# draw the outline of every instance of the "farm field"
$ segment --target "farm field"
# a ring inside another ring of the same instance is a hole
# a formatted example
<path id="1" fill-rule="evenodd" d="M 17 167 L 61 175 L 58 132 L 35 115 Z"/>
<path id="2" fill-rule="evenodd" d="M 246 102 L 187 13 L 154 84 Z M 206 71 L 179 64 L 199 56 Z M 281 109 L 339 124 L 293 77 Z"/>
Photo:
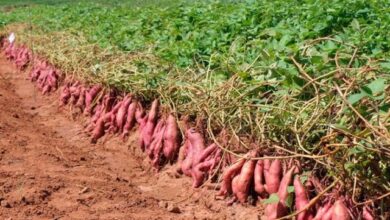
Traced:
<path id="1" fill-rule="evenodd" d="M 140 166 L 150 171 L 142 174 L 144 178 L 154 178 L 155 184 L 161 178 L 188 191 L 189 199 L 179 205 L 189 207 L 182 213 L 172 213 L 161 207 L 160 198 L 154 197 L 145 206 L 150 208 L 151 213 L 127 207 L 119 218 L 136 217 L 135 213 L 141 213 L 144 219 L 161 212 L 168 217 L 190 218 L 194 210 L 201 210 L 198 217 L 211 218 L 230 218 L 221 209 L 234 214 L 233 219 L 248 216 L 266 219 L 311 219 L 323 212 L 335 219 L 388 219 L 390 214 L 390 95 L 390 3 L 386 1 L 366 1 L 358 0 L 336 1 L 295 0 L 287 1 L 177 1 L 165 0 L 67 1 L 31 0 L 27 1 L 1 1 L 0 6 L 0 30 L 3 65 L 13 70 L 2 72 L 4 98 L 22 97 L 15 110 L 26 114 L 19 123 L 23 124 L 30 114 L 28 98 L 19 94 L 20 87 L 11 94 L 7 85 L 23 84 L 42 99 L 42 108 L 53 101 L 49 110 L 55 115 L 50 121 L 72 119 L 66 126 L 81 126 L 75 142 L 80 147 L 86 146 L 93 152 L 108 156 L 116 147 L 121 146 L 121 166 Z M 118 196 L 117 201 L 124 201 L 137 192 L 142 200 L 147 194 L 121 184 L 121 193 L 113 194 L 106 192 L 112 181 L 106 179 L 99 191 L 103 195 Z M 209 198 L 219 211 L 209 211 L 190 192 L 201 193 L 200 197 Z M 37 134 L 31 149 L 25 151 L 35 155 L 44 149 L 39 146 L 46 138 Z M 117 212 L 110 208 L 90 218 L 99 218 Z M 122 170 L 122 175 L 141 175 L 139 171 Z M 56 152 L 68 151 L 73 154 L 72 148 L 56 146 Z M 6 177 L 0 184 L 3 190 L 12 177 Z M 111 170 L 118 163 L 110 163 L 100 171 Z M 5 107 L 3 121 L 13 116 Z M 63 141 L 73 135 L 61 137 L 47 137 Z M 3 152 L 14 152 L 4 144 Z M 73 218 L 66 209 L 61 215 Z M 19 134 L 35 132 L 16 129 Z M 150 190 L 158 194 L 163 188 Z M 67 162 L 66 157 L 61 156 L 58 160 Z M 40 168 L 51 165 L 48 160 Z M 49 130 L 55 129 L 52 123 Z M 4 159 L 7 164 L 11 159 Z"/>

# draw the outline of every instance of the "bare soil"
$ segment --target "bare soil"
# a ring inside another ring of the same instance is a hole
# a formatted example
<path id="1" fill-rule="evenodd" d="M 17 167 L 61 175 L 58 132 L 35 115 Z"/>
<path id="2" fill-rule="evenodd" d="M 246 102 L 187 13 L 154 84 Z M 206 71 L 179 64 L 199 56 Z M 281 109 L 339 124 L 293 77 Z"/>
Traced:
<path id="1" fill-rule="evenodd" d="M 70 107 L 58 108 L 57 93 L 47 96 L 42 96 L 27 78 L 26 74 L 19 71 L 1 56 L 0 63 L 0 219 L 144 219 L 259 219 L 261 208 L 257 206 L 235 204 L 227 207 L 226 202 L 214 198 L 215 193 L 210 184 L 199 189 L 191 189 L 191 179 L 177 175 L 174 166 L 167 166 L 158 173 L 150 168 L 149 162 L 137 147 L 137 134 L 136 130 L 125 144 L 116 137 L 108 137 L 96 144 L 90 144 L 88 135 L 83 132 L 87 119 L 77 115 Z"/>

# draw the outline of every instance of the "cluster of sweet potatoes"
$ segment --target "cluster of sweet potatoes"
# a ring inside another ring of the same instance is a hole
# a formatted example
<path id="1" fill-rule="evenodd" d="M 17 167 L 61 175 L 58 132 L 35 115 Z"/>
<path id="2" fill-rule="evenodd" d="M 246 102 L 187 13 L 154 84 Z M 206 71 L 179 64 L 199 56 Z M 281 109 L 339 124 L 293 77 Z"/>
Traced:
<path id="1" fill-rule="evenodd" d="M 30 61 L 32 56 L 31 52 L 27 47 L 23 45 L 19 47 L 17 46 L 13 43 L 9 43 L 6 39 L 7 38 L 3 38 L 1 44 L 1 45 L 4 49 L 4 52 L 7 59 L 14 61 L 14 62 L 18 69 L 22 70 L 26 68 Z"/>
<path id="2" fill-rule="evenodd" d="M 38 89 L 42 91 L 42 94 L 46 94 L 57 89 L 58 85 L 58 81 L 60 73 L 55 67 L 51 65 L 46 61 L 39 59 L 35 59 L 33 63 L 33 67 L 30 73 L 29 77 L 32 82 L 36 81 Z"/>
<path id="3" fill-rule="evenodd" d="M 327 198 L 314 204 L 310 204 L 310 196 L 317 191 L 314 185 L 318 184 L 315 178 L 309 178 L 304 184 L 300 175 L 300 164 L 286 163 L 279 159 L 271 160 L 267 159 L 261 160 L 252 160 L 251 158 L 256 157 L 256 151 L 252 151 L 243 158 L 238 160 L 230 166 L 223 172 L 221 188 L 217 195 L 225 197 L 230 195 L 234 198 L 227 203 L 230 204 L 237 200 L 241 203 L 246 203 L 249 195 L 255 195 L 260 200 L 264 200 L 272 196 L 277 197 L 277 201 L 267 203 L 265 210 L 265 215 L 266 219 L 276 219 L 287 215 L 293 210 L 297 211 L 296 220 L 343 220 L 356 219 L 360 214 L 362 219 L 367 220 L 374 219 L 372 211 L 368 207 L 364 207 L 363 214 L 353 211 L 350 207 L 354 207 L 341 196 L 337 199 L 332 200 Z M 294 207 L 292 202 L 293 201 L 296 203 Z"/>
<path id="4" fill-rule="evenodd" d="M 337 220 L 359 219 L 370 220 L 374 219 L 373 211 L 367 206 L 358 211 L 349 200 L 342 196 L 326 197 L 314 204 L 310 202 L 314 195 L 320 192 L 322 187 L 315 187 L 319 182 L 314 176 L 307 178 L 302 178 L 300 164 L 291 160 L 288 162 L 278 159 L 271 160 L 267 159 L 255 160 L 251 158 L 260 156 L 257 150 L 251 151 L 241 158 L 228 165 L 227 159 L 222 160 L 222 150 L 214 143 L 208 144 L 202 132 L 202 128 L 189 126 L 186 122 L 184 128 L 180 129 L 176 117 L 172 114 L 162 114 L 159 99 L 152 101 L 148 112 L 137 98 L 130 94 L 122 96 L 116 92 L 108 91 L 100 85 L 87 86 L 78 81 L 65 80 L 64 85 L 60 92 L 60 106 L 70 105 L 78 109 L 86 116 L 91 116 L 86 129 L 91 136 L 91 142 L 95 143 L 107 133 L 118 134 L 125 140 L 133 128 L 138 124 L 139 138 L 140 147 L 150 159 L 152 166 L 158 170 L 165 164 L 177 161 L 178 165 L 178 172 L 192 178 L 193 187 L 200 187 L 209 176 L 218 172 L 220 167 L 224 170 L 218 196 L 233 196 L 228 205 L 235 202 L 246 203 L 251 195 L 260 201 L 272 197 L 278 197 L 277 201 L 268 202 L 265 208 L 265 218 L 270 219 L 276 219 L 287 215 L 293 211 L 298 212 L 295 219 L 302 220 Z M 60 72 L 43 59 L 32 59 L 31 53 L 25 46 L 19 47 L 2 39 L 1 45 L 8 59 L 14 61 L 19 69 L 23 69 L 32 62 L 32 69 L 29 75 L 31 81 L 36 81 L 43 94 L 46 94 L 57 89 Z M 184 129 L 184 139 L 180 131 Z"/>

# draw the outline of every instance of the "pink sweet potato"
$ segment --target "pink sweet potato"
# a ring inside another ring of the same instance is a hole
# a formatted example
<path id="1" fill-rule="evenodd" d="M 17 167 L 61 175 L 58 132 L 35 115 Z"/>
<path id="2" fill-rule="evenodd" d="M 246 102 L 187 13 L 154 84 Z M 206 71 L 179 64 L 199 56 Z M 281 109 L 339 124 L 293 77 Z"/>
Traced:
<path id="1" fill-rule="evenodd" d="M 265 175 L 266 191 L 270 194 L 275 193 L 278 191 L 280 183 L 280 179 L 282 171 L 281 161 L 277 159 L 275 159 L 271 164 L 269 168 L 270 169 L 266 169 L 266 163 L 265 166 Z"/>
<path id="2" fill-rule="evenodd" d="M 265 215 L 267 220 L 273 220 L 281 217 L 286 215 L 288 212 L 288 211 L 285 206 L 278 202 L 275 203 L 267 204 L 265 210 Z"/>
<path id="3" fill-rule="evenodd" d="M 126 118 L 127 111 L 130 104 L 132 100 L 132 97 L 129 95 L 125 97 L 122 103 L 122 104 L 118 110 L 116 117 L 116 125 L 117 129 L 121 132 L 123 131 L 123 128 Z"/>
<path id="4" fill-rule="evenodd" d="M 63 88 L 60 95 L 60 106 L 63 106 L 67 104 L 70 97 L 69 84 L 65 84 Z"/>
<path id="5" fill-rule="evenodd" d="M 76 104 L 75 103 L 75 107 L 77 107 L 82 111 L 85 105 L 85 95 L 86 91 L 84 87 L 82 87 L 80 93 L 79 97 Z"/>
<path id="6" fill-rule="evenodd" d="M 198 164 L 192 169 L 192 173 L 191 173 L 193 181 L 193 183 L 192 187 L 196 188 L 202 185 L 207 173 L 215 163 L 216 158 L 212 159 L 211 159 Z"/>
<path id="7" fill-rule="evenodd" d="M 92 104 L 94 99 L 95 99 L 97 95 L 102 89 L 100 85 L 94 85 L 93 87 L 86 92 L 85 97 L 85 107 L 86 105 L 84 112 L 85 115 L 90 115 L 92 112 L 92 108 L 93 108 Z"/>
<path id="8" fill-rule="evenodd" d="M 315 216 L 313 220 L 321 220 L 323 217 L 328 211 L 332 206 L 332 204 L 331 203 L 327 203 L 323 206 L 319 207 Z"/>
<path id="9" fill-rule="evenodd" d="M 176 119 L 173 115 L 169 115 L 166 122 L 166 129 L 163 137 L 164 141 L 163 152 L 166 159 L 172 163 L 175 159 L 176 155 L 177 156 L 180 145 L 180 134 L 176 120 Z"/>
<path id="10" fill-rule="evenodd" d="M 296 177 L 294 180 L 295 199 L 295 203 L 296 209 L 298 211 L 304 210 L 305 206 L 309 204 L 309 201 L 308 194 L 305 188 L 301 182 L 299 177 Z M 309 220 L 313 219 L 313 215 L 310 209 L 305 211 L 303 211 L 297 215 L 297 220 Z"/>
<path id="11" fill-rule="evenodd" d="M 332 220 L 349 220 L 351 219 L 348 208 L 345 205 L 341 200 L 337 200 L 334 205 L 333 208 L 332 216 Z"/>
<path id="12" fill-rule="evenodd" d="M 376 219 L 374 217 L 374 215 L 372 211 L 369 207 L 365 206 L 364 205 L 362 214 L 363 220 L 372 220 Z"/>
<path id="13" fill-rule="evenodd" d="M 279 201 L 282 205 L 286 206 L 286 204 L 285 203 L 288 197 L 288 187 L 292 182 L 293 179 L 292 178 L 295 167 L 296 166 L 293 166 L 286 172 L 281 181 L 280 184 L 278 191 Z"/>
<path id="14" fill-rule="evenodd" d="M 262 160 L 258 160 L 254 171 L 254 188 L 259 197 L 264 198 L 265 198 L 266 194 L 267 194 L 265 189 L 264 182 L 264 161 Z"/>
<path id="15" fill-rule="evenodd" d="M 126 119 L 123 129 L 122 137 L 124 140 L 129 133 L 130 131 L 134 126 L 135 122 L 135 115 L 137 107 L 137 101 L 133 101 L 129 106 L 127 110 Z"/>
<path id="16" fill-rule="evenodd" d="M 253 180 L 254 170 L 256 165 L 256 161 L 254 160 L 250 160 L 246 161 L 242 168 L 240 173 L 239 176 L 238 176 L 234 178 L 238 178 L 236 183 L 232 188 L 233 193 L 241 203 L 245 203 L 249 194 L 250 186 Z"/>
<path id="17" fill-rule="evenodd" d="M 159 102 L 157 99 L 153 101 L 151 108 L 148 114 L 146 122 L 141 131 L 140 138 L 141 139 L 140 143 L 141 147 L 142 150 L 147 149 L 151 143 L 154 130 L 157 121 L 159 108 Z"/>
<path id="18" fill-rule="evenodd" d="M 242 159 L 235 162 L 235 163 L 225 170 L 222 177 L 222 181 L 220 190 L 217 195 L 226 197 L 225 196 L 232 193 L 232 181 L 235 176 L 240 173 L 241 169 L 243 166 L 246 160 Z"/>

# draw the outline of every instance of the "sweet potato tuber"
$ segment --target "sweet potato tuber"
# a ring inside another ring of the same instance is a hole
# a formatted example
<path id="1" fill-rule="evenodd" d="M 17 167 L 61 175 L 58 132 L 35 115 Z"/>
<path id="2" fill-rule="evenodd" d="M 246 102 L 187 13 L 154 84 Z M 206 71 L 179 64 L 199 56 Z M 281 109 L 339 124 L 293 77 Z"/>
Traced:
<path id="1" fill-rule="evenodd" d="M 254 170 L 256 165 L 256 161 L 252 160 L 247 160 L 249 161 L 246 161 L 242 168 L 240 174 L 234 179 L 238 178 L 236 183 L 232 188 L 233 193 L 241 203 L 245 203 L 249 194 L 250 186 L 253 180 Z"/>
<path id="2" fill-rule="evenodd" d="M 127 110 L 126 119 L 125 124 L 123 128 L 122 138 L 125 139 L 128 134 L 129 134 L 130 130 L 134 127 L 135 121 L 135 115 L 137 107 L 137 101 L 133 101 L 129 106 Z"/>
<path id="3" fill-rule="evenodd" d="M 264 183 L 264 161 L 262 160 L 258 160 L 254 171 L 254 187 L 255 191 L 258 195 L 261 198 L 265 198 L 266 194 L 267 194 L 265 190 Z"/>
<path id="4" fill-rule="evenodd" d="M 351 220 L 348 208 L 345 205 L 341 200 L 338 200 L 334 203 L 332 215 L 332 220 Z"/>
<path id="5" fill-rule="evenodd" d="M 172 163 L 174 160 L 178 152 L 180 145 L 180 134 L 176 120 L 174 116 L 173 115 L 169 115 L 166 122 L 166 129 L 164 135 L 164 141 L 163 152 L 166 159 Z"/>
<path id="6" fill-rule="evenodd" d="M 220 190 L 217 195 L 220 196 L 225 196 L 232 193 L 232 181 L 235 176 L 240 172 L 245 162 L 244 158 L 239 160 L 235 162 L 235 163 L 225 170 L 222 177 L 222 181 Z"/>
<path id="7" fill-rule="evenodd" d="M 280 179 L 282 171 L 281 161 L 277 159 L 275 159 L 271 164 L 269 168 L 270 169 L 266 169 L 267 165 L 266 167 L 267 164 L 265 164 L 265 175 L 266 191 L 270 194 L 275 193 L 278 191 L 280 183 Z M 267 161 L 264 162 L 267 163 Z"/>
<path id="8" fill-rule="evenodd" d="M 94 85 L 93 87 L 86 92 L 85 97 L 85 106 L 84 113 L 85 115 L 89 115 L 92 114 L 92 110 L 93 108 L 92 104 L 94 99 L 95 99 L 97 95 L 101 90 L 102 89 L 100 85 Z"/>
<path id="9" fill-rule="evenodd" d="M 300 211 L 304 209 L 306 205 L 310 204 L 309 203 L 308 193 L 307 192 L 305 188 L 301 182 L 299 177 L 296 177 L 294 180 L 295 200 L 295 202 L 296 210 Z M 310 209 L 305 211 L 303 211 L 297 215 L 297 220 L 309 220 L 313 219 L 313 215 Z M 292 170 L 288 171 L 289 172 L 293 172 L 294 167 L 293 166 Z"/>

